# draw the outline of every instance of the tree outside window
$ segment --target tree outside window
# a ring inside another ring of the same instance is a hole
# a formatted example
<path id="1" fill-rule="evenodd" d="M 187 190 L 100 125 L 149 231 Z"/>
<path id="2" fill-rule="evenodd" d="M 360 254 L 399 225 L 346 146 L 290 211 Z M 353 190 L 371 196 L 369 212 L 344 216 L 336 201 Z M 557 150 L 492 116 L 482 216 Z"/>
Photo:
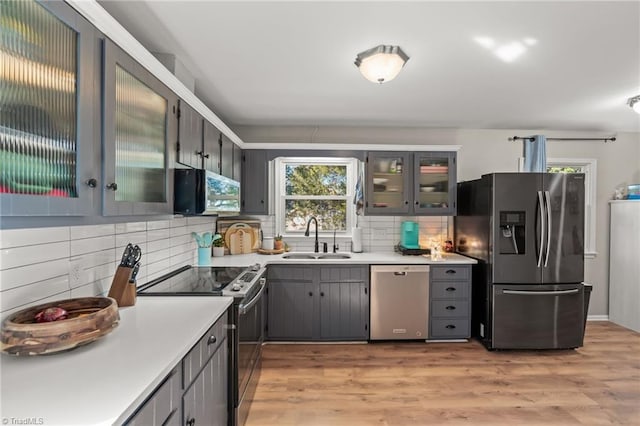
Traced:
<path id="1" fill-rule="evenodd" d="M 332 232 L 335 230 L 344 235 L 350 227 L 351 221 L 350 217 L 353 213 L 352 199 L 353 195 L 353 160 L 342 160 L 307 158 L 290 159 L 282 158 L 277 161 L 277 173 L 280 181 L 277 188 L 279 204 L 276 210 L 276 219 L 279 233 L 288 234 L 296 234 L 305 232 L 307 221 L 313 216 L 318 220 L 318 231 Z"/>

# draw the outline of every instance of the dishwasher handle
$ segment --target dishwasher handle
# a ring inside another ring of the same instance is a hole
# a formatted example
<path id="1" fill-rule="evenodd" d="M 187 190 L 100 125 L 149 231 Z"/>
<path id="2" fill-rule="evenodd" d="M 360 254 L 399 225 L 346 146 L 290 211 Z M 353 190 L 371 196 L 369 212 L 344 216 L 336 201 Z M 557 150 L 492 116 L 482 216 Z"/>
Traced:
<path id="1" fill-rule="evenodd" d="M 400 271 L 396 271 L 392 273 L 396 276 L 406 276 L 407 274 L 407 272 L 406 271 L 398 272 Z"/>
<path id="2" fill-rule="evenodd" d="M 395 275 L 404 275 L 408 273 L 429 273 L 429 265 L 371 265 L 371 274 L 380 273 L 392 273 Z"/>

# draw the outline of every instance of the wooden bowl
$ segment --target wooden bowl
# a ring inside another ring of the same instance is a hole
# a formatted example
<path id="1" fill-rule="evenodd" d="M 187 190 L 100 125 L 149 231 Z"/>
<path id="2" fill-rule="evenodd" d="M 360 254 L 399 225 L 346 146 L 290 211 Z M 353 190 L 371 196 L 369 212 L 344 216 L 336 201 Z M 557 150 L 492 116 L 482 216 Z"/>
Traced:
<path id="1" fill-rule="evenodd" d="M 1 333 L 1 352 L 17 356 L 50 354 L 62 351 L 67 351 L 94 341 L 111 332 L 118 325 L 119 317 L 117 302 L 112 298 L 106 297 L 85 297 L 55 301 L 27 308 L 12 314 L 3 321 Z M 58 307 L 66 310 L 68 314 L 67 319 L 49 322 L 37 323 L 35 319 L 36 314 L 50 307 Z"/>

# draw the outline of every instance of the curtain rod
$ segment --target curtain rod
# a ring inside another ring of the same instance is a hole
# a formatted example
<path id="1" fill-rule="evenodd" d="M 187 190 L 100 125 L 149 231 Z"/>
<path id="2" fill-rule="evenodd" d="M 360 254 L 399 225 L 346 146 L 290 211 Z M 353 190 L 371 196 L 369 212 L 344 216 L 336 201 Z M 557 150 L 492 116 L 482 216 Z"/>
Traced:
<path id="1" fill-rule="evenodd" d="M 604 141 L 605 143 L 609 141 L 616 141 L 616 137 L 609 137 L 607 138 L 546 138 L 546 140 L 572 141 Z M 515 136 L 508 138 L 509 141 L 522 140 L 527 140 L 532 142 L 536 139 L 533 137 L 524 137 Z"/>

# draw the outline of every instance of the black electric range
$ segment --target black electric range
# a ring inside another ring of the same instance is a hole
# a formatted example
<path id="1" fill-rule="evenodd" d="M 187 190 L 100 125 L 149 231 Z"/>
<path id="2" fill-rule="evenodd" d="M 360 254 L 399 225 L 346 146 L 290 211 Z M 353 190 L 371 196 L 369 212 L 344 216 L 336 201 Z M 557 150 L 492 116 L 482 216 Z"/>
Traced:
<path id="1" fill-rule="evenodd" d="M 264 295 L 266 287 L 266 269 L 258 264 L 248 267 L 207 267 L 185 266 L 156 279 L 140 287 L 136 293 L 140 296 L 229 296 L 235 299 L 229 310 L 228 339 L 228 378 L 229 403 L 228 410 L 228 424 L 232 426 L 241 426 L 245 423 L 260 375 L 261 361 L 261 350 L 264 339 L 265 303 Z"/>
<path id="2" fill-rule="evenodd" d="M 138 295 L 165 295 L 169 296 L 186 295 L 229 296 L 240 300 L 251 294 L 263 271 L 259 264 L 248 267 L 207 267 L 185 266 L 149 282 L 138 289 Z"/>

